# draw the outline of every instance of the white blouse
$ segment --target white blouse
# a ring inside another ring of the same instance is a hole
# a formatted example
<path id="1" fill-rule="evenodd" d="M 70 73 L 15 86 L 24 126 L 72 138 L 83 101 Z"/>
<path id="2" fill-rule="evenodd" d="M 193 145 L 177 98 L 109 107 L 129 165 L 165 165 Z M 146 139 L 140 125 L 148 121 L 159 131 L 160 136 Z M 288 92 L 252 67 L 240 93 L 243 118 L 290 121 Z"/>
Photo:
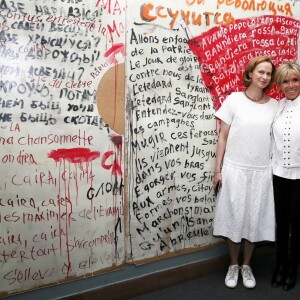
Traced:
<path id="1" fill-rule="evenodd" d="M 300 95 L 294 101 L 284 99 L 281 102 L 273 126 L 273 139 L 274 137 L 272 162 L 273 170 L 273 174 L 277 176 L 289 179 L 300 179 Z"/>
<path id="2" fill-rule="evenodd" d="M 227 97 L 227 98 L 215 115 L 217 117 L 230 126 L 229 134 L 226 145 L 226 149 L 223 162 L 233 164 L 244 169 L 260 169 L 271 168 L 270 150 L 271 144 L 270 129 L 278 108 L 278 102 L 274 99 L 271 98 L 267 103 L 260 104 L 250 100 L 241 92 L 234 92 Z"/>

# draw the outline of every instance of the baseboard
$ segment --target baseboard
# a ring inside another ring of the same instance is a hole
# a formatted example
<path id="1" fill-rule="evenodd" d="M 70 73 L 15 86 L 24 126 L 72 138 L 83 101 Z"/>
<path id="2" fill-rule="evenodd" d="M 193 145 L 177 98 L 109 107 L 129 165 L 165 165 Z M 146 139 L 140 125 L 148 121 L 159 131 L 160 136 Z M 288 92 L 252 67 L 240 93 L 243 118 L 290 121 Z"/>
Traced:
<path id="1" fill-rule="evenodd" d="M 227 255 L 223 255 L 215 258 L 186 265 L 136 278 L 108 286 L 86 293 L 64 298 L 66 300 L 97 300 L 101 299 L 110 300 L 122 300 L 148 293 L 149 293 L 187 281 L 195 279 L 227 268 L 229 263 L 229 259 Z M 262 243 L 257 245 L 253 258 L 254 260 L 263 257 L 269 256 L 274 254 L 274 243 Z"/>

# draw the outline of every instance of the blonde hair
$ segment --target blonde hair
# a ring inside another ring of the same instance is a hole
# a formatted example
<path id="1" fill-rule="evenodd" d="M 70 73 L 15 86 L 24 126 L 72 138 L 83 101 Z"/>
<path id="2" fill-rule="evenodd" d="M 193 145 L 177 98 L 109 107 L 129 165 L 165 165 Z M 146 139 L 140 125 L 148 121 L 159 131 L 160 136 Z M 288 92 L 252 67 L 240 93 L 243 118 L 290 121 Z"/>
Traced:
<path id="1" fill-rule="evenodd" d="M 287 76 L 291 74 L 295 74 L 300 80 L 300 65 L 292 61 L 284 61 L 277 69 L 275 75 L 275 81 L 278 86 L 279 87 L 280 87 Z"/>
<path id="2" fill-rule="evenodd" d="M 244 87 L 249 87 L 252 82 L 252 79 L 249 74 L 252 73 L 257 66 L 258 65 L 264 62 L 269 62 L 272 66 L 272 70 L 270 83 L 263 89 L 265 91 L 273 85 L 274 80 L 276 68 L 272 61 L 270 57 L 266 56 L 260 56 L 253 58 L 247 65 L 245 70 L 243 73 L 242 82 Z"/>

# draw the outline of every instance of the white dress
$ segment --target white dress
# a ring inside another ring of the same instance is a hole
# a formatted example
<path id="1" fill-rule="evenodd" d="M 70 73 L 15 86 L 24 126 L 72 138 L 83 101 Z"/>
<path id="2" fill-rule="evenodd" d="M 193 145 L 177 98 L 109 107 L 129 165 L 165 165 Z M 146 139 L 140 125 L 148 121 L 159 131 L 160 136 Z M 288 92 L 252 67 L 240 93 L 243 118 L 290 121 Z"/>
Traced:
<path id="1" fill-rule="evenodd" d="M 226 100 L 216 114 L 216 116 L 230 126 L 222 168 L 222 186 L 218 193 L 216 201 L 216 209 L 215 213 L 213 234 L 217 236 L 222 236 L 227 237 L 234 242 L 241 242 L 242 239 L 246 239 L 252 242 L 256 242 L 266 240 L 275 241 L 275 220 L 271 162 L 270 155 L 271 145 L 270 128 L 277 110 L 278 104 L 276 100 L 271 99 L 266 103 L 262 104 L 256 103 L 250 100 L 241 92 L 235 92 L 228 96 Z"/>

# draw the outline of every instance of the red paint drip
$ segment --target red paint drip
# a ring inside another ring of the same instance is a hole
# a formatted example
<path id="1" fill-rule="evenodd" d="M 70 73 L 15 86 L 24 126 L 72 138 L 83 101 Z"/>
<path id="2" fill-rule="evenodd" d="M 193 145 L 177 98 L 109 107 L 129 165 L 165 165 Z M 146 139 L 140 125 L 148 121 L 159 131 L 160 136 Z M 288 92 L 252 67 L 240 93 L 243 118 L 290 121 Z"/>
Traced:
<path id="1" fill-rule="evenodd" d="M 78 178 L 78 168 L 77 166 L 79 165 L 75 164 L 75 171 L 76 177 L 75 175 L 75 180 L 76 188 L 75 186 L 76 190 L 76 205 L 78 205 L 78 193 L 79 189 Z"/>
<path id="2" fill-rule="evenodd" d="M 61 186 L 61 167 L 62 161 L 60 161 L 59 170 L 59 175 L 58 194 L 58 203 L 59 219 L 59 232 L 60 248 L 60 255 L 62 255 L 62 250 L 63 252 L 62 245 L 62 230 L 61 213 L 61 192 L 60 194 Z"/>
<path id="3" fill-rule="evenodd" d="M 115 69 L 114 76 L 115 74 L 115 89 L 114 93 L 115 91 L 114 98 L 114 116 L 112 129 L 113 128 L 115 127 L 116 115 L 117 99 L 117 95 L 118 81 L 117 77 L 118 79 L 118 64 L 116 64 Z"/>
<path id="4" fill-rule="evenodd" d="M 112 141 L 117 148 L 119 150 L 123 149 L 122 148 L 123 139 L 121 135 L 112 135 L 111 138 Z"/>
<path id="5" fill-rule="evenodd" d="M 62 159 L 72 163 L 78 163 L 89 162 L 96 159 L 96 158 L 100 157 L 100 152 L 98 151 L 91 151 L 90 149 L 84 148 L 71 148 L 69 149 L 62 149 L 52 150 L 48 156 L 48 158 L 51 158 L 58 162 Z"/>
<path id="6" fill-rule="evenodd" d="M 70 217 L 73 211 L 71 199 L 70 186 L 70 177 L 67 184 L 67 182 L 64 183 L 65 191 L 65 199 L 66 203 L 65 208 L 66 218 L 65 223 L 66 243 L 66 245 L 68 265 L 71 266 L 71 258 L 69 246 L 69 229 L 71 225 L 71 219 Z M 68 268 L 67 277 L 71 277 L 71 268 Z M 68 167 L 69 174 L 71 165 L 69 162 Z M 64 171 L 66 171 L 65 160 L 64 162 Z M 69 204 L 70 206 L 70 211 L 69 213 L 68 206 Z"/>
<path id="7" fill-rule="evenodd" d="M 59 228 L 60 250 L 61 256 L 63 252 L 63 241 L 62 232 L 64 232 L 67 257 L 67 272 L 66 277 L 68 278 L 72 276 L 71 259 L 71 255 L 69 247 L 69 230 L 71 227 L 71 218 L 73 211 L 73 204 L 71 200 L 71 178 L 69 177 L 61 182 L 62 175 L 60 174 L 65 174 L 66 172 L 71 173 L 71 163 L 75 164 L 76 174 L 75 178 L 76 198 L 76 205 L 78 205 L 78 186 L 77 167 L 83 170 L 83 162 L 86 166 L 87 182 L 89 177 L 88 175 L 89 165 L 93 166 L 91 161 L 92 161 L 101 156 L 99 151 L 92 151 L 86 148 L 71 148 L 69 149 L 59 149 L 51 151 L 48 157 L 54 159 L 57 163 L 59 162 L 59 188 L 58 192 L 59 202 Z M 61 200 L 61 195 L 64 194 L 65 212 L 62 211 Z M 65 216 L 65 223 L 64 225 L 61 217 L 63 212 Z M 68 162 L 68 167 L 66 167 L 66 162 Z M 92 177 L 91 179 L 91 186 L 92 184 Z"/>

